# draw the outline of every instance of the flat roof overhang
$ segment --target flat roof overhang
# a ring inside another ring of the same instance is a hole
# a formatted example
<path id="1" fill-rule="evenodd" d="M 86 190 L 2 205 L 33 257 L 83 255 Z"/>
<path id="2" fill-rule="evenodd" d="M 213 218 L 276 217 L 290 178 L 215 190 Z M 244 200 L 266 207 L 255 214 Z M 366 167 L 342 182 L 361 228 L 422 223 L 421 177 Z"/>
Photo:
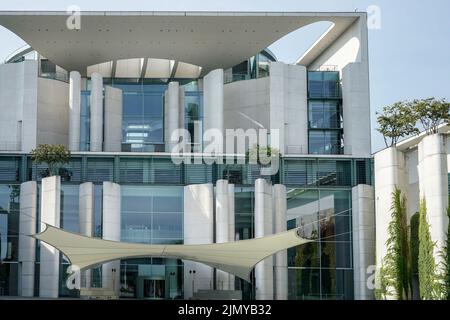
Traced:
<path id="1" fill-rule="evenodd" d="M 366 13 L 311 13 L 289 12 L 81 12 L 80 31 L 67 28 L 68 12 L 20 12 L 2 11 L 0 15 L 0 24 L 20 37 L 34 49 L 54 63 L 69 71 L 75 70 L 85 75 L 88 66 L 115 60 L 137 58 L 146 58 L 167 59 L 184 62 L 202 67 L 202 75 L 218 68 L 230 68 L 258 53 L 286 35 L 302 27 L 316 22 L 325 21 L 333 22 L 334 26 L 314 45 L 315 50 L 308 50 L 308 57 L 303 57 L 303 61 L 312 61 L 342 34 L 351 25 Z"/>

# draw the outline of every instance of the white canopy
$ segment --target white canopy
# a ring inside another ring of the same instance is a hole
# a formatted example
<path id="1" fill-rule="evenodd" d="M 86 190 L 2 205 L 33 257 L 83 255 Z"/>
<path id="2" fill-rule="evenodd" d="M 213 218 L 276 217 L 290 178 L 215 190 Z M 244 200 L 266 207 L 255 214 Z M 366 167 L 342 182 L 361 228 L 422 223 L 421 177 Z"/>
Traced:
<path id="1" fill-rule="evenodd" d="M 203 263 L 212 267 L 220 269 L 250 282 L 250 273 L 258 262 L 282 250 L 307 243 L 312 241 L 300 237 L 297 229 L 261 238 L 218 244 L 192 245 L 153 245 L 124 243 L 91 238 L 68 232 L 52 226 L 48 225 L 42 233 L 31 236 L 45 242 L 59 250 L 69 259 L 72 265 L 76 265 L 80 270 L 87 269 L 106 262 L 121 259 L 152 256 L 183 259 Z"/>

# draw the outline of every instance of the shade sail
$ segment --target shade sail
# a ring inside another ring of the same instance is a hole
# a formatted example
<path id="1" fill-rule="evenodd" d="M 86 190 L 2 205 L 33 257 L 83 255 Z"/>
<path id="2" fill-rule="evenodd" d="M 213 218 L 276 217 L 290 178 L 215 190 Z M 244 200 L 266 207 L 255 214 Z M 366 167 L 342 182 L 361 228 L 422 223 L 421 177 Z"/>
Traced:
<path id="1" fill-rule="evenodd" d="M 106 262 L 115 260 L 151 256 L 156 257 L 184 259 L 205 264 L 232 274 L 250 282 L 250 273 L 258 262 L 280 251 L 313 241 L 299 237 L 297 229 L 261 238 L 218 244 L 192 245 L 149 245 L 118 242 L 86 237 L 60 229 L 46 224 L 46 230 L 32 237 L 45 242 L 59 250 L 69 259 L 71 264 L 76 266 L 83 270 Z"/>

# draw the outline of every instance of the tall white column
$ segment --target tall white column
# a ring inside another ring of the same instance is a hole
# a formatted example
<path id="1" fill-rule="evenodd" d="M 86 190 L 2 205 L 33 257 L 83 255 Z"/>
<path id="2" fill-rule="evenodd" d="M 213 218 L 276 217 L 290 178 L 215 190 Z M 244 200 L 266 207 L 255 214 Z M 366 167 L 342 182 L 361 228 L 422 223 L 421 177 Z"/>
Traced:
<path id="1" fill-rule="evenodd" d="M 103 143 L 103 79 L 101 74 L 97 73 L 92 73 L 91 78 L 91 84 L 90 107 L 90 151 L 94 152 L 98 152 L 102 151 Z"/>
<path id="2" fill-rule="evenodd" d="M 218 180 L 216 183 L 216 195 L 215 199 L 216 211 L 216 243 L 225 243 L 229 242 L 231 230 L 230 229 L 230 208 L 229 185 L 227 180 Z M 219 290 L 230 290 L 230 274 L 221 270 L 217 269 L 216 272 L 216 288 Z"/>
<path id="3" fill-rule="evenodd" d="M 213 243 L 214 239 L 213 229 L 214 225 L 214 192 L 212 184 L 200 184 L 196 185 L 184 186 L 184 245 L 203 244 L 208 244 Z M 188 299 L 192 297 L 194 292 L 200 289 L 213 290 L 213 269 L 206 265 L 199 263 L 184 260 L 184 298 Z"/>
<path id="4" fill-rule="evenodd" d="M 70 80 L 69 81 L 69 151 L 79 151 L 80 145 L 80 115 L 81 87 L 81 77 L 80 73 L 76 71 L 72 71 L 69 75 Z"/>
<path id="5" fill-rule="evenodd" d="M 448 224 L 448 219 L 446 212 L 448 205 L 448 174 L 447 149 L 445 136 L 440 134 L 425 136 L 418 146 L 419 158 L 418 170 L 419 174 L 419 181 L 420 197 L 426 199 L 428 224 L 430 225 L 430 230 L 431 240 L 436 243 L 434 251 L 434 257 L 439 269 L 442 271 L 442 257 L 440 253 L 445 246 L 447 236 Z"/>
<path id="6" fill-rule="evenodd" d="M 228 241 L 233 243 L 236 239 L 235 230 L 235 188 L 234 184 L 228 184 L 229 210 L 229 217 L 228 221 L 229 225 L 229 237 Z M 235 276 L 231 274 L 229 274 L 230 291 L 235 289 Z"/>
<path id="7" fill-rule="evenodd" d="M 94 211 L 94 186 L 92 182 L 87 182 L 79 185 L 79 218 L 80 234 L 89 237 L 93 237 Z M 91 270 L 86 270 L 88 271 L 83 272 L 82 277 L 83 278 L 81 283 L 88 289 L 91 285 Z"/>
<path id="8" fill-rule="evenodd" d="M 279 233 L 283 232 L 287 230 L 287 201 L 286 186 L 277 184 L 273 186 L 274 217 L 275 233 Z M 283 250 L 275 255 L 275 300 L 287 300 L 288 294 L 288 286 L 287 251 Z"/>
<path id="9" fill-rule="evenodd" d="M 103 207 L 102 211 L 103 225 L 103 239 L 113 241 L 121 241 L 121 188 L 119 184 L 108 182 L 103 182 Z M 117 295 L 119 294 L 120 284 L 120 260 L 104 263 L 102 266 L 102 287 L 107 289 L 114 290 Z"/>
<path id="10" fill-rule="evenodd" d="M 105 95 L 104 136 L 104 151 L 111 152 L 120 152 L 122 145 L 122 120 L 123 98 L 122 90 L 120 89 L 109 86 L 105 86 Z"/>
<path id="11" fill-rule="evenodd" d="M 374 265 L 375 261 L 375 215 L 374 190 L 373 186 L 365 185 L 358 185 L 352 189 L 352 215 L 353 253 L 354 275 L 354 296 L 355 300 L 374 300 L 374 293 L 373 289 L 369 289 L 368 282 L 368 276 L 371 275 L 369 267 Z"/>
<path id="12" fill-rule="evenodd" d="M 352 155 L 356 157 L 371 158 L 371 135 L 370 110 L 369 79 L 368 66 L 365 61 L 360 63 L 350 63 L 342 70 L 342 87 L 343 107 L 344 129 L 345 138 L 344 143 L 345 154 Z"/>
<path id="13" fill-rule="evenodd" d="M 39 297 L 50 298 L 57 298 L 59 294 L 59 275 L 60 255 L 58 250 L 52 246 L 44 242 L 40 242 L 40 270 L 39 293 Z M 60 176 L 53 176 L 42 179 L 41 185 L 41 199 L 40 208 L 41 232 L 46 228 L 45 224 L 51 225 L 56 227 L 60 227 L 60 205 L 61 183 Z"/>
<path id="14" fill-rule="evenodd" d="M 26 297 L 34 297 L 35 266 L 35 260 L 36 240 L 28 235 L 36 234 L 36 221 L 37 199 L 37 185 L 35 181 L 31 181 L 20 184 L 20 204 L 19 227 L 19 260 L 21 267 L 20 272 L 21 296 Z"/>
<path id="15" fill-rule="evenodd" d="M 171 139 L 172 135 L 175 130 L 179 129 L 179 124 L 180 108 L 179 104 L 180 100 L 180 88 L 178 82 L 170 82 L 168 86 L 165 104 L 165 146 L 166 152 L 171 152 L 173 148 L 178 142 Z"/>
<path id="16" fill-rule="evenodd" d="M 258 238 L 273 234 L 273 216 L 272 193 L 272 187 L 265 179 L 257 179 L 255 183 L 255 238 Z M 273 256 L 270 256 L 257 264 L 255 268 L 256 288 L 256 300 L 271 300 L 274 298 L 273 281 Z"/>
<path id="17" fill-rule="evenodd" d="M 407 173 L 404 154 L 396 149 L 395 147 L 391 147 L 375 154 L 375 183 L 376 229 L 376 264 L 378 272 L 387 251 L 386 243 L 388 239 L 388 227 L 391 220 L 391 216 L 392 194 L 397 186 L 404 195 L 407 189 Z"/>
<path id="18" fill-rule="evenodd" d="M 308 109 L 307 86 L 307 72 L 306 67 L 297 65 L 290 65 L 280 62 L 272 62 L 270 65 L 270 111 L 269 115 L 270 123 L 270 130 L 276 129 L 279 130 L 279 149 L 282 154 L 308 154 Z"/>
<path id="19" fill-rule="evenodd" d="M 203 79 L 204 121 L 204 129 L 205 131 L 213 129 L 220 133 L 224 134 L 224 73 L 223 69 L 216 69 L 207 74 Z M 214 141 L 207 144 L 213 147 L 217 150 L 223 151 L 222 141 Z M 207 147 L 206 142 L 204 147 Z"/>

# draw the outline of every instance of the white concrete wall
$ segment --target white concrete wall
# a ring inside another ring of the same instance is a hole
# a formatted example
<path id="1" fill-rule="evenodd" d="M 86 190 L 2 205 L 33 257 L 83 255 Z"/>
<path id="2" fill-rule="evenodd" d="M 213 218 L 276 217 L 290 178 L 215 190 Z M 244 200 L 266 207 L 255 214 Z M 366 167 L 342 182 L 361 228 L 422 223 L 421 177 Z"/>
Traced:
<path id="1" fill-rule="evenodd" d="M 259 179 L 255 181 L 255 212 L 254 216 L 255 230 L 255 238 L 258 238 L 273 234 L 273 211 L 272 190 L 272 186 L 263 179 Z M 273 286 L 274 280 L 274 274 L 273 270 L 274 262 L 274 257 L 270 256 L 257 264 L 255 268 L 256 290 L 256 300 L 272 300 L 274 297 L 274 290 Z"/>
<path id="2" fill-rule="evenodd" d="M 72 71 L 69 75 L 69 130 L 68 134 L 69 144 L 69 151 L 79 151 L 80 145 L 80 129 L 81 95 L 81 74 L 77 71 Z"/>
<path id="3" fill-rule="evenodd" d="M 111 152 L 120 152 L 122 145 L 122 124 L 123 98 L 122 89 L 114 88 L 110 86 L 105 86 L 105 99 L 104 122 L 104 151 Z"/>
<path id="4" fill-rule="evenodd" d="M 61 81 L 51 79 L 39 78 L 38 81 L 38 93 L 37 116 L 37 145 L 42 144 L 60 144 L 68 146 L 69 126 L 69 84 Z"/>
<path id="5" fill-rule="evenodd" d="M 103 182 L 103 203 L 102 208 L 103 240 L 120 241 L 121 239 L 121 188 L 118 184 L 110 182 Z M 102 288 L 113 289 L 119 295 L 120 283 L 120 260 L 102 264 Z M 116 269 L 115 273 L 111 270 Z"/>
<path id="6" fill-rule="evenodd" d="M 0 151 L 20 151 L 29 152 L 36 147 L 37 121 L 37 101 L 38 81 L 37 72 L 38 70 L 37 61 L 23 61 L 25 62 L 10 64 L 4 64 L 0 65 L 0 109 L 1 113 L 0 122 Z"/>
<path id="7" fill-rule="evenodd" d="M 354 296 L 355 300 L 374 300 L 374 291 L 368 287 L 368 277 L 373 274 L 369 273 L 369 267 L 375 265 L 375 214 L 374 191 L 373 187 L 368 185 L 358 185 L 352 189 L 352 202 L 353 254 L 354 276 Z"/>
<path id="8" fill-rule="evenodd" d="M 43 242 L 40 242 L 40 269 L 39 292 L 39 297 L 50 298 L 57 298 L 59 294 L 59 270 L 60 254 L 58 250 L 52 246 Z M 61 181 L 60 176 L 53 176 L 42 179 L 41 186 L 40 219 L 41 222 L 40 231 L 42 231 L 46 228 L 45 224 L 51 225 L 56 227 L 60 227 L 60 208 L 61 186 Z"/>
<path id="9" fill-rule="evenodd" d="M 212 184 L 201 184 L 197 185 L 184 186 L 184 245 L 199 244 L 209 244 L 214 242 L 214 192 Z M 189 299 L 194 293 L 200 289 L 213 290 L 213 269 L 206 265 L 199 263 L 184 260 L 184 298 Z M 195 270 L 195 275 L 191 272 Z"/>
<path id="10" fill-rule="evenodd" d="M 388 237 L 387 232 L 391 217 L 392 194 L 396 187 L 400 189 L 404 195 L 406 195 L 407 185 L 407 177 L 408 175 L 404 155 L 401 151 L 398 151 L 395 147 L 391 147 L 375 154 L 375 201 L 376 215 L 375 219 L 376 229 L 376 264 L 377 268 L 381 267 L 383 258 L 385 257 L 387 249 L 386 244 Z"/>
<path id="11" fill-rule="evenodd" d="M 270 110 L 269 114 L 270 118 L 270 129 L 278 129 L 280 133 L 280 144 L 279 149 L 282 154 L 308 154 L 308 125 L 307 102 L 307 73 L 305 67 L 297 65 L 288 65 L 281 62 L 271 62 L 270 67 Z"/>
<path id="12" fill-rule="evenodd" d="M 164 113 L 165 114 L 164 121 L 165 122 L 164 131 L 165 148 L 166 152 L 171 152 L 178 141 L 172 141 L 171 137 L 173 132 L 179 128 L 180 123 L 179 119 L 180 115 L 180 88 L 178 82 L 170 82 L 167 90 L 165 102 Z"/>
<path id="13" fill-rule="evenodd" d="M 275 228 L 274 233 L 280 233 L 286 231 L 287 227 L 287 201 L 286 186 L 277 184 L 273 186 L 273 195 L 274 217 L 274 224 Z M 288 296 L 288 279 L 287 250 L 283 250 L 275 255 L 275 263 L 274 267 L 275 273 L 275 300 L 287 300 Z"/>
<path id="14" fill-rule="evenodd" d="M 448 207 L 448 172 L 446 139 L 444 135 L 436 134 L 424 138 L 418 145 L 418 154 L 419 162 L 418 166 L 420 197 L 426 200 L 428 222 L 430 226 L 430 230 L 431 240 L 436 243 L 434 254 L 435 260 L 440 270 L 441 268 L 442 257 L 440 253 L 446 245 L 448 222 L 446 211 Z"/>
<path id="15" fill-rule="evenodd" d="M 203 102 L 204 114 L 204 130 L 214 129 L 217 130 L 223 134 L 224 132 L 224 73 L 223 69 L 216 69 L 207 74 L 203 79 L 203 96 L 204 104 Z M 208 145 L 216 146 L 216 150 L 221 150 L 222 146 L 221 143 L 204 143 L 204 148 Z"/>
<path id="16" fill-rule="evenodd" d="M 269 128 L 270 93 L 269 88 L 269 77 L 264 78 L 240 81 L 229 83 L 224 85 L 224 129 L 231 129 L 240 128 L 245 130 L 252 129 Z"/>
<path id="17" fill-rule="evenodd" d="M 79 185 L 79 226 L 80 234 L 89 237 L 93 237 L 94 219 L 94 186 L 92 182 L 87 182 Z M 91 285 L 91 270 L 87 270 L 82 273 L 82 279 L 81 284 L 88 289 Z"/>
<path id="18" fill-rule="evenodd" d="M 370 110 L 370 102 L 369 75 L 367 63 L 350 63 L 342 70 L 342 86 L 344 130 L 344 150 L 345 154 L 352 155 L 356 157 L 367 158 L 371 158 L 371 133 Z"/>
<path id="19" fill-rule="evenodd" d="M 91 84 L 90 107 L 90 152 L 98 152 L 103 150 L 103 80 L 102 76 L 98 73 L 92 73 L 91 78 Z"/>
<path id="20" fill-rule="evenodd" d="M 20 295 L 24 297 L 33 297 L 34 293 L 36 242 L 34 238 L 28 236 L 36 233 L 37 191 L 37 184 L 34 180 L 20 184 L 20 204 L 19 227 L 19 248 L 20 276 L 19 282 L 21 286 L 19 289 Z"/>
<path id="21" fill-rule="evenodd" d="M 360 62 L 364 62 L 368 61 L 368 41 L 367 22 L 365 18 L 361 18 L 356 21 L 332 44 L 307 68 L 311 70 L 323 70 L 327 66 L 336 66 L 338 71 L 342 71 L 349 63 Z"/>

